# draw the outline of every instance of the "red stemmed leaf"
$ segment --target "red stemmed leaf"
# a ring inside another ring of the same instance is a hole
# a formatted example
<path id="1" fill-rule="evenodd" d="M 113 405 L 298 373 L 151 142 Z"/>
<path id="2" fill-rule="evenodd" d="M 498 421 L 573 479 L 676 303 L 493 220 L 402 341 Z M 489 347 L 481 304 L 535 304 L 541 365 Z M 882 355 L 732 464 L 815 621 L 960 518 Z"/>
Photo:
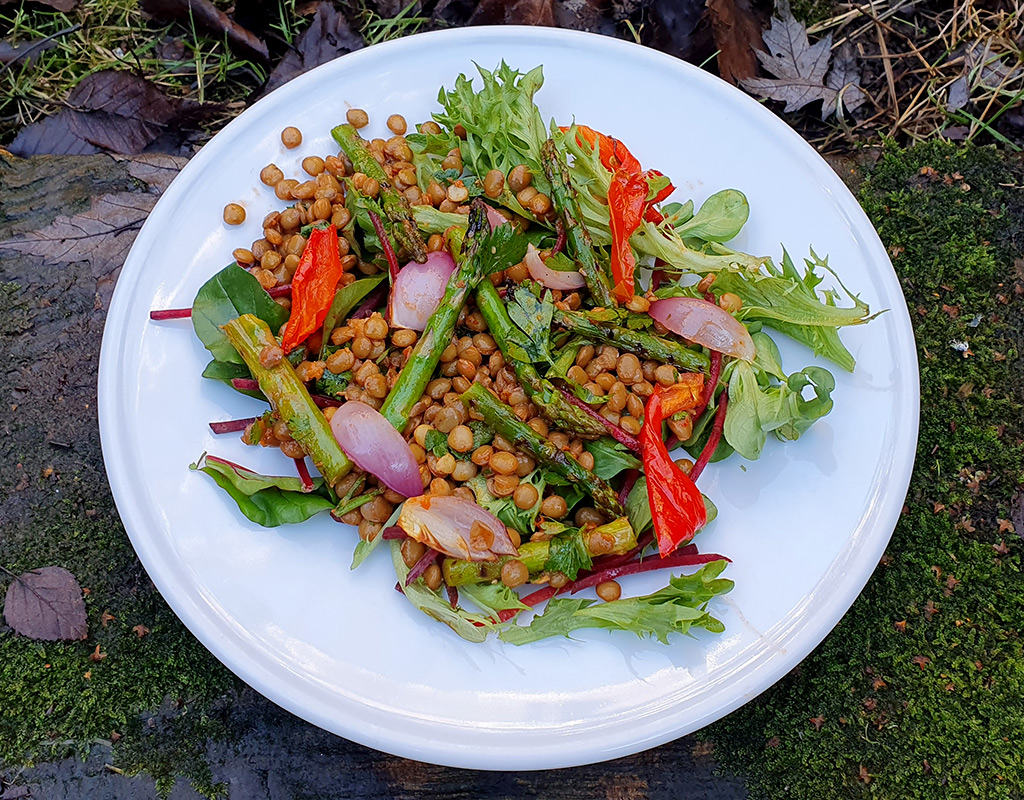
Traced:
<path id="1" fill-rule="evenodd" d="M 8 588 L 5 599 L 4 616 L 6 623 L 18 633 L 33 639 L 47 641 L 85 639 L 87 634 L 87 620 L 82 590 L 74 576 L 66 569 L 51 566 L 27 572 L 15 578 Z"/>

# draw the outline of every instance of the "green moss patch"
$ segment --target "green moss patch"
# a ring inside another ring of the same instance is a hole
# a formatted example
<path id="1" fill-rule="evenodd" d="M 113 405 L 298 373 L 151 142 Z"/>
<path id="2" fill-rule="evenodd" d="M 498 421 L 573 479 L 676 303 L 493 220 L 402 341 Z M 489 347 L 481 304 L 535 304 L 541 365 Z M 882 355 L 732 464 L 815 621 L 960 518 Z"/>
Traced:
<path id="1" fill-rule="evenodd" d="M 1024 586 L 1020 571 L 1021 509 L 1014 507 L 1024 483 L 1022 332 L 1024 328 L 1024 170 L 1007 163 L 997 151 L 931 143 L 907 150 L 887 149 L 859 187 L 859 199 L 880 233 L 903 285 L 916 333 L 921 372 L 922 406 L 919 448 L 906 506 L 886 554 L 861 597 L 825 642 L 776 687 L 707 731 L 722 762 L 746 776 L 752 796 L 764 798 L 891 798 L 895 799 L 1020 798 L 1024 779 L 1024 646 Z"/>

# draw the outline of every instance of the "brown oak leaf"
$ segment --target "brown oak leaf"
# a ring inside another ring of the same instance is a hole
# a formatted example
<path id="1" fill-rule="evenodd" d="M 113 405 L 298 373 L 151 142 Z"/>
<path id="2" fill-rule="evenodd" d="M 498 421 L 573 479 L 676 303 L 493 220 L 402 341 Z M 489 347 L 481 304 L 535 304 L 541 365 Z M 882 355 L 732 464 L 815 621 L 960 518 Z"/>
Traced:
<path id="1" fill-rule="evenodd" d="M 151 632 L 149 628 L 141 623 L 133 626 L 132 630 L 137 634 L 138 638 L 142 638 Z"/>
<path id="2" fill-rule="evenodd" d="M 911 663 L 917 666 L 923 671 L 927 664 L 931 662 L 931 660 L 929 657 L 922 655 L 916 655 L 911 659 Z"/>
<path id="3" fill-rule="evenodd" d="M 811 717 L 810 722 L 813 727 L 815 731 L 819 731 L 827 719 L 823 716 Z"/>

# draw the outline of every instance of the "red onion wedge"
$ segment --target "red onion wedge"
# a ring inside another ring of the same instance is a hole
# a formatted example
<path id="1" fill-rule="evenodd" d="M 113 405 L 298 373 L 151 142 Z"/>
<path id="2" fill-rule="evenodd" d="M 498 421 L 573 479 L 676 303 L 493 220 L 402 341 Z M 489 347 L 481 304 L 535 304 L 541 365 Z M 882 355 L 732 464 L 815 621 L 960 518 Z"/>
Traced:
<path id="1" fill-rule="evenodd" d="M 340 406 L 331 419 L 331 429 L 341 448 L 358 467 L 374 475 L 389 488 L 403 496 L 410 497 L 422 494 L 422 482 L 415 458 L 408 444 L 401 435 L 381 414 L 371 407 L 358 401 L 349 401 Z"/>
<path id="2" fill-rule="evenodd" d="M 524 262 L 532 278 L 548 288 L 560 290 L 576 290 L 585 286 L 584 277 L 577 271 L 559 271 L 548 268 L 540 256 L 540 252 L 531 243 L 524 258 Z"/>
<path id="3" fill-rule="evenodd" d="M 656 301 L 650 305 L 649 315 L 673 332 L 691 341 L 715 351 L 747 361 L 753 361 L 755 354 L 755 346 L 747 329 L 733 316 L 716 305 L 699 298 L 675 297 Z"/>
<path id="4" fill-rule="evenodd" d="M 421 496 L 411 498 L 404 503 L 397 524 L 412 538 L 451 557 L 472 561 L 492 561 L 503 555 L 516 556 L 518 552 L 511 540 L 503 523 L 496 517 L 472 501 L 453 496 Z"/>
<path id="5" fill-rule="evenodd" d="M 508 219 L 492 207 L 487 206 L 486 215 L 489 226 L 492 231 L 499 226 L 503 224 L 510 223 Z"/>
<path id="6" fill-rule="evenodd" d="M 420 331 L 424 330 L 429 319 L 441 302 L 449 279 L 455 268 L 455 261 L 445 249 L 427 254 L 427 259 L 422 265 L 412 261 L 399 271 L 393 285 L 390 305 L 392 326 Z"/>

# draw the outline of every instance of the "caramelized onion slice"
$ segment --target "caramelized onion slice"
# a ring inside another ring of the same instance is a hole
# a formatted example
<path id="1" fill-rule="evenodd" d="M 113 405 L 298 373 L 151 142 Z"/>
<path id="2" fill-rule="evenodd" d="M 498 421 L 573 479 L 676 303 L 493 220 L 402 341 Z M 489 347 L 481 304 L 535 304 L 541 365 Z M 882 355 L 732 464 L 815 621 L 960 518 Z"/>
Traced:
<path id="1" fill-rule="evenodd" d="M 531 242 L 528 246 L 524 262 L 532 278 L 548 288 L 560 290 L 576 290 L 585 286 L 584 277 L 577 271 L 561 271 L 550 269 L 544 262 L 535 246 Z"/>
<path id="2" fill-rule="evenodd" d="M 472 501 L 454 496 L 420 496 L 407 500 L 404 504 L 397 524 L 412 538 L 451 557 L 472 561 L 493 561 L 503 555 L 517 556 L 518 551 L 512 542 L 504 525 L 499 519 Z"/>
<path id="3" fill-rule="evenodd" d="M 426 327 L 427 322 L 442 300 L 448 281 L 456 266 L 452 256 L 445 250 L 428 253 L 426 262 L 419 264 L 412 261 L 400 270 L 393 286 L 390 305 L 391 323 L 392 327 L 405 328 L 421 331 Z"/>
<path id="4" fill-rule="evenodd" d="M 357 401 L 349 401 L 338 407 L 330 421 L 332 432 L 344 452 L 361 469 L 375 476 L 390 489 L 406 497 L 413 497 L 423 493 L 422 481 L 417 463 L 409 445 L 398 431 L 377 411 L 368 405 Z"/>
<path id="5" fill-rule="evenodd" d="M 691 341 L 715 351 L 747 361 L 753 361 L 755 354 L 755 346 L 747 329 L 730 314 L 714 304 L 699 298 L 678 297 L 659 300 L 651 304 L 649 311 L 650 316 L 673 332 Z"/>

